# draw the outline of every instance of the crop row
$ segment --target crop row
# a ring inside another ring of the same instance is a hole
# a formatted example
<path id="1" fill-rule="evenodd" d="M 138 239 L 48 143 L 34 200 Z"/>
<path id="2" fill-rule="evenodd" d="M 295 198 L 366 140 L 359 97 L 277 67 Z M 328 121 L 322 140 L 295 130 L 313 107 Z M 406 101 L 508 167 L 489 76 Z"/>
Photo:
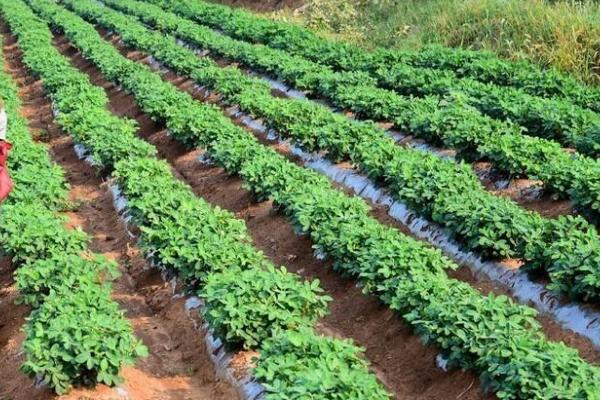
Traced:
<path id="1" fill-rule="evenodd" d="M 92 25 L 48 0 L 28 1 L 40 15 L 62 30 L 74 45 L 110 79 L 132 93 L 140 107 L 156 120 L 164 122 L 172 135 L 187 145 L 205 147 L 212 160 L 230 172 L 239 174 L 249 189 L 259 198 L 272 198 L 300 231 L 309 234 L 316 249 L 333 259 L 336 269 L 358 279 L 366 290 L 378 296 L 407 320 L 426 341 L 437 345 L 452 365 L 479 372 L 488 388 L 498 393 L 501 398 L 597 398 L 599 370 L 581 360 L 575 351 L 562 344 L 547 341 L 534 317 L 535 311 L 528 307 L 517 305 L 505 297 L 483 296 L 469 285 L 447 277 L 444 270 L 457 267 L 439 252 L 395 230 L 382 225 L 369 216 L 369 208 L 363 200 L 348 196 L 332 188 L 327 180 L 314 172 L 295 165 L 273 150 L 260 144 L 254 137 L 235 125 L 215 106 L 197 102 L 188 94 L 177 89 L 144 66 L 123 57 L 112 45 L 101 38 Z"/>
<path id="2" fill-rule="evenodd" d="M 120 0 L 108 0 L 108 4 L 139 16 L 166 32 L 174 34 L 195 45 L 208 49 L 217 54 L 279 77 L 301 88 L 310 90 L 329 99 L 338 106 L 351 109 L 361 116 L 382 120 L 393 120 L 403 130 L 434 143 L 439 143 L 457 150 L 459 158 L 470 160 L 485 158 L 493 161 L 495 168 L 514 177 L 524 176 L 543 181 L 547 189 L 572 198 L 576 206 L 591 213 L 597 218 L 600 209 L 600 192 L 598 184 L 600 173 L 600 162 L 580 155 L 568 153 L 556 143 L 543 139 L 524 136 L 512 125 L 494 120 L 481 114 L 465 102 L 463 95 L 453 94 L 441 101 L 435 98 L 411 99 L 369 84 L 361 73 L 338 73 L 302 58 L 290 55 L 282 51 L 235 40 L 170 13 L 156 16 L 156 7 L 149 4 L 131 3 Z"/>
<path id="3" fill-rule="evenodd" d="M 95 382 L 114 384 L 121 382 L 118 373 L 122 365 L 132 364 L 137 356 L 145 354 L 146 349 L 134 336 L 133 331 L 116 302 L 112 300 L 109 281 L 116 276 L 117 268 L 115 263 L 88 250 L 89 238 L 81 229 L 66 229 L 65 218 L 56 213 L 68 205 L 68 186 L 64 178 L 62 169 L 52 162 L 45 146 L 35 143 L 28 130 L 26 121 L 19 113 L 21 105 L 16 87 L 7 72 L 0 72 L 0 94 L 4 102 L 8 116 L 8 137 L 13 143 L 14 149 L 9 160 L 9 166 L 16 188 L 1 208 L 0 245 L 4 254 L 10 256 L 17 269 L 15 273 L 15 282 L 20 295 L 18 300 L 31 306 L 33 310 L 24 327 L 26 336 L 23 346 L 25 358 L 22 370 L 54 388 L 59 394 L 67 391 L 72 384 Z M 27 59 L 31 64 L 40 60 L 36 57 Z"/>
<path id="4" fill-rule="evenodd" d="M 327 150 L 329 159 L 349 158 L 370 176 L 384 181 L 392 190 L 394 196 L 447 228 L 471 250 L 479 251 L 487 257 L 521 257 L 533 271 L 547 269 L 553 282 L 552 288 L 578 298 L 597 299 L 600 281 L 596 267 L 600 262 L 599 247 L 600 241 L 594 227 L 579 218 L 544 219 L 539 214 L 526 211 L 511 201 L 488 193 L 483 189 L 468 167 L 421 152 L 400 147 L 380 129 L 369 123 L 352 121 L 310 101 L 283 99 L 271 96 L 269 85 L 256 78 L 249 77 L 235 68 L 221 68 L 209 59 L 199 58 L 191 51 L 177 45 L 173 39 L 147 29 L 127 16 L 92 2 L 64 0 L 66 4 L 79 13 L 118 33 L 124 41 L 152 54 L 163 63 L 220 93 L 228 103 L 240 105 L 243 110 L 262 118 L 267 125 L 292 138 L 307 151 Z M 187 25 L 177 17 L 169 19 L 170 15 L 159 8 L 128 0 L 127 8 L 132 9 L 139 5 L 145 9 L 145 20 L 164 27 L 174 24 L 192 34 L 194 26 Z"/>
<path id="5" fill-rule="evenodd" d="M 17 34 L 28 66 L 42 78 L 45 89 L 55 102 L 59 115 L 57 122 L 90 151 L 97 165 L 112 172 L 127 199 L 128 208 L 136 224 L 142 230 L 140 244 L 145 253 L 164 266 L 177 271 L 181 279 L 196 287 L 205 304 L 204 316 L 214 332 L 231 348 L 265 348 L 265 354 L 260 357 L 254 373 L 273 394 L 273 398 L 285 398 L 286 393 L 303 390 L 307 393 L 333 392 L 337 395 L 379 399 L 388 398 L 386 392 L 369 372 L 361 350 L 347 341 L 317 336 L 312 329 L 317 318 L 326 314 L 329 298 L 323 295 L 317 281 L 302 282 L 283 268 L 275 268 L 262 253 L 254 248 L 244 223 L 229 212 L 213 207 L 193 194 L 191 188 L 176 179 L 167 164 L 154 158 L 155 148 L 135 136 L 136 125 L 132 121 L 115 117 L 106 110 L 107 98 L 103 90 L 90 84 L 88 77 L 77 70 L 52 45 L 50 31 L 45 23 L 39 21 L 25 3 L 2 0 L 0 4 L 12 30 Z M 312 387 L 297 387 L 298 383 L 310 378 L 313 373 L 328 380 L 312 383 Z M 294 357 L 299 365 L 292 369 L 282 368 L 279 360 Z M 72 110 L 73 104 L 82 104 L 89 118 L 83 119 Z M 45 64 L 29 61 L 39 53 L 45 56 Z M 76 355 L 72 363 L 86 363 L 82 356 Z M 38 39 L 34 48 L 28 46 L 33 38 Z M 33 271 L 23 279 L 35 278 Z M 105 139 L 110 139 L 111 146 L 106 146 Z M 122 150 L 131 148 L 131 153 Z"/>
<path id="6" fill-rule="evenodd" d="M 264 44 L 291 52 L 312 60 L 332 67 L 337 70 L 354 71 L 364 71 L 377 76 L 392 70 L 400 64 L 419 68 L 438 69 L 449 76 L 466 77 L 486 83 L 502 86 L 516 87 L 531 95 L 549 98 L 556 97 L 565 99 L 574 104 L 600 112 L 600 91 L 554 69 L 542 70 L 529 62 L 512 62 L 501 60 L 491 52 L 447 48 L 439 46 L 429 46 L 416 51 L 402 51 L 377 48 L 376 52 L 369 52 L 353 45 L 321 38 L 305 28 L 283 22 L 269 20 L 243 10 L 201 1 L 188 2 L 180 0 L 145 0 L 163 7 L 170 7 L 203 23 L 243 40 Z"/>

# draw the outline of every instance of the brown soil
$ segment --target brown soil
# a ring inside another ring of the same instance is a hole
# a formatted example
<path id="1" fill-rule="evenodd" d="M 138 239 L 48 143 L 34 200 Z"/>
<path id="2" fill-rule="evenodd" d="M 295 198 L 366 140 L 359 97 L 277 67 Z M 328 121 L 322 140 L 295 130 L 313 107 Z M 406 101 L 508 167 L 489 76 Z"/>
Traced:
<path id="1" fill-rule="evenodd" d="M 600 354 L 589 340 L 570 331 L 564 329 L 550 317 L 543 315 L 538 317 L 548 338 L 554 341 L 561 341 L 579 350 L 582 357 L 593 363 L 600 364 Z M 449 273 L 452 277 L 469 283 L 484 294 L 509 295 L 508 291 L 498 287 L 492 282 L 487 279 L 474 276 L 467 266 L 463 266 L 457 271 Z M 298 257 L 297 252 L 289 250 L 289 245 L 279 248 L 279 242 L 273 234 L 278 229 L 270 228 L 264 231 L 274 236 L 269 238 L 269 245 L 280 252 L 271 251 L 259 242 L 255 243 L 272 258 L 281 264 L 286 264 L 294 271 L 293 263 L 289 261 Z M 215 183 L 209 189 L 207 194 L 196 192 L 207 200 L 232 210 L 237 210 L 239 205 L 228 203 L 227 199 L 234 201 L 228 188 L 223 189 L 223 183 Z M 373 206 L 372 215 L 380 221 L 386 224 L 391 225 L 405 233 L 409 233 L 408 228 L 391 218 L 384 207 L 378 206 Z M 195 83 L 168 71 L 164 76 L 168 80 L 178 85 L 181 89 L 185 90 L 199 98 L 206 94 L 192 89 Z M 132 59 L 147 63 L 146 55 L 140 52 L 127 51 L 124 46 L 117 46 L 123 54 Z M 192 171 L 194 167 L 198 169 L 205 168 L 198 165 L 195 159 L 200 154 L 196 152 L 190 161 L 191 165 L 185 167 Z M 209 193 L 222 191 L 225 198 L 211 199 Z M 354 302 L 354 292 L 350 291 L 346 299 L 351 307 Z M 321 275 L 308 273 L 300 270 L 301 275 L 324 279 Z M 247 222 L 255 238 L 262 233 L 252 229 L 253 221 Z M 104 31 L 100 31 L 115 43 L 117 38 Z M 312 259 L 310 246 L 307 246 L 306 258 Z M 256 217 L 251 211 L 244 217 L 251 220 Z M 378 345 L 379 338 L 371 336 L 373 345 Z M 182 172 L 182 173 L 190 183 L 190 172 Z M 370 360 L 376 360 L 377 354 L 372 355 L 366 352 Z M 301 259 L 301 266 L 309 265 L 308 260 Z M 336 288 L 327 288 L 331 293 L 335 293 Z M 278 151 L 283 152 L 286 150 L 276 145 Z M 171 139 L 165 138 L 176 146 L 178 145 Z M 210 100 L 215 102 L 215 96 L 211 96 Z M 368 327 L 364 332 L 371 333 Z M 156 145 L 161 149 L 168 144 L 161 146 Z M 172 157 L 167 157 L 174 164 Z M 329 268 L 329 273 L 336 274 Z M 358 334 L 354 330 L 353 337 Z M 364 346 L 370 346 L 359 341 Z M 262 225 L 265 221 L 259 220 Z M 378 362 L 373 361 L 376 367 Z M 182 149 L 182 155 L 186 150 Z M 356 325 L 351 329 L 357 329 Z M 167 146 L 166 152 L 170 151 Z M 181 172 L 181 168 L 176 168 Z M 345 192 L 350 192 L 347 188 Z M 287 253 L 287 257 L 282 257 Z M 326 272 L 321 270 L 321 274 Z"/>
<path id="2" fill-rule="evenodd" d="M 71 56 L 73 64 L 89 74 L 94 84 L 105 87 L 109 96 L 111 110 L 117 114 L 136 119 L 140 126 L 140 135 L 155 145 L 159 150 L 160 156 L 166 158 L 186 182 L 190 184 L 195 193 L 211 203 L 232 211 L 245 220 L 256 246 L 265 252 L 276 264 L 285 265 L 291 270 L 306 278 L 319 278 L 324 289 L 334 299 L 330 306 L 330 315 L 320 322 L 319 329 L 333 335 L 353 339 L 366 349 L 366 356 L 372 363 L 375 371 L 397 399 L 444 399 L 451 398 L 474 399 L 493 398 L 482 393 L 477 377 L 462 371 L 443 372 L 435 365 L 436 349 L 430 346 L 425 346 L 395 314 L 373 297 L 363 295 L 352 280 L 345 279 L 332 270 L 329 262 L 317 261 L 312 255 L 312 244 L 307 237 L 295 235 L 290 225 L 283 216 L 273 208 L 270 202 L 256 203 L 247 190 L 243 189 L 241 180 L 217 167 L 199 164 L 197 160 L 201 150 L 188 150 L 167 135 L 162 126 L 158 126 L 135 105 L 134 98 L 104 80 L 100 72 L 68 45 L 63 37 L 56 41 L 62 52 Z M 180 78 L 177 85 L 184 90 L 193 86 L 192 82 Z M 128 56 L 132 59 L 144 59 L 144 54 L 129 51 Z"/>
<path id="3" fill-rule="evenodd" d="M 0 399 L 12 399 L 12 394 L 26 391 L 31 399 L 47 399 L 51 397 L 47 393 L 34 389 L 33 381 L 18 371 L 18 367 L 24 360 L 21 350 L 21 345 L 24 339 L 24 333 L 20 331 L 30 311 L 29 307 L 22 305 L 15 305 L 14 302 L 18 296 L 13 279 L 14 268 L 8 258 L 4 257 L 0 261 L 0 366 Z"/>
<path id="4" fill-rule="evenodd" d="M 425 399 L 460 398 L 464 399 L 487 398 L 481 392 L 477 378 L 460 371 L 445 373 L 435 367 L 435 350 L 431 347 L 425 347 L 396 316 L 372 297 L 362 295 L 352 281 L 343 279 L 331 269 L 329 263 L 316 261 L 312 256 L 311 242 L 306 238 L 296 236 L 283 217 L 266 202 L 257 204 L 242 187 L 238 178 L 229 176 L 219 168 L 199 165 L 196 160 L 199 151 L 188 151 L 169 138 L 161 127 L 157 126 L 134 105 L 133 99 L 102 79 L 101 75 L 75 52 L 65 46 L 63 39 L 61 48 L 72 55 L 75 64 L 92 76 L 94 83 L 107 87 L 111 101 L 111 107 L 114 112 L 134 118 L 140 123 L 142 136 L 157 145 L 161 153 L 192 186 L 197 194 L 211 202 L 234 211 L 241 218 L 245 219 L 257 246 L 277 263 L 282 264 L 303 276 L 319 278 L 326 290 L 334 299 L 330 307 L 331 315 L 320 322 L 320 330 L 335 335 L 352 338 L 367 349 L 366 354 L 380 377 L 398 398 Z M 179 86 L 187 90 L 192 86 L 191 82 L 179 79 Z M 133 59 L 144 59 L 144 54 L 129 52 L 128 56 Z M 475 284 L 484 292 L 485 285 Z M 570 338 L 576 336 L 564 333 L 565 337 Z M 469 280 L 476 281 L 474 277 L 463 277 Z M 559 331 L 555 336 L 563 336 Z"/>
<path id="5" fill-rule="evenodd" d="M 101 385 L 94 389 L 76 389 L 62 399 L 141 399 L 145 400 L 164 399 L 237 399 L 235 390 L 217 378 L 203 341 L 184 311 L 183 299 L 173 299 L 170 288 L 163 281 L 156 269 L 150 269 L 139 250 L 129 237 L 114 209 L 108 186 L 92 167 L 79 160 L 73 150 L 73 143 L 53 122 L 49 100 L 43 94 L 41 83 L 28 76 L 21 61 L 21 53 L 3 25 L 7 69 L 18 83 L 24 104 L 23 113 L 29 120 L 32 131 L 47 142 L 54 160 L 62 167 L 71 186 L 70 198 L 78 207 L 68 213 L 69 225 L 82 227 L 92 238 L 91 249 L 119 262 L 122 275 L 115 283 L 113 293 L 135 330 L 136 335 L 143 340 L 150 351 L 149 357 L 138 361 L 137 365 L 123 369 L 124 384 L 114 389 Z M 0 399 L 27 400 L 52 398 L 50 391 L 34 388 L 32 380 L 17 371 L 23 356 L 17 353 L 24 336 L 18 331 L 27 308 L 10 305 L 15 296 L 10 280 L 11 264 L 4 262 L 0 265 L 1 290 L 0 297 L 0 345 L 2 349 L 0 376 Z"/>

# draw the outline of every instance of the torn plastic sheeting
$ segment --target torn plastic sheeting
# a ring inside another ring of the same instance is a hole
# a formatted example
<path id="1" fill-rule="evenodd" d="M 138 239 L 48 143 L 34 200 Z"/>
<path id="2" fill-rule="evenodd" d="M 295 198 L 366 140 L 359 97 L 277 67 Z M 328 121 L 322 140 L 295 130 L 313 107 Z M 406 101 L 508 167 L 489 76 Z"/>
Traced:
<path id="1" fill-rule="evenodd" d="M 446 159 L 455 160 L 455 157 L 446 154 L 442 154 L 441 150 L 434 147 L 424 142 L 412 139 L 409 139 L 406 144 L 407 147 L 411 149 L 423 152 L 430 153 L 437 156 L 437 157 Z M 395 140 L 397 139 L 390 135 L 389 131 L 386 130 L 386 133 Z"/>
<path id="2" fill-rule="evenodd" d="M 272 88 L 281 92 L 283 92 L 291 98 L 303 100 L 307 98 L 306 94 L 302 91 L 295 89 L 284 83 L 278 80 L 272 78 L 265 74 L 261 74 L 252 72 L 257 76 L 268 83 L 269 83 Z"/>
<path id="3" fill-rule="evenodd" d="M 443 356 L 442 354 L 438 354 L 436 357 L 436 365 L 445 372 L 446 372 L 449 370 L 448 365 L 448 359 Z"/>
<path id="4" fill-rule="evenodd" d="M 318 249 L 314 249 L 313 254 L 313 255 L 317 260 L 322 261 L 326 259 L 327 259 L 327 255 L 322 250 Z"/>
<path id="5" fill-rule="evenodd" d="M 409 135 L 399 132 L 395 130 L 390 129 L 386 129 L 385 131 L 389 137 L 391 137 L 395 142 L 399 142 L 405 139 L 407 139 Z"/>
<path id="6" fill-rule="evenodd" d="M 490 169 L 486 169 L 482 170 L 476 170 L 474 171 L 476 175 L 480 181 L 486 181 L 491 180 L 492 172 L 492 170 Z"/>
<path id="7" fill-rule="evenodd" d="M 301 91 L 297 90 L 282 82 L 272 78 L 265 74 L 250 71 L 248 75 L 256 76 L 269 83 L 271 87 L 275 89 L 285 93 L 289 96 L 293 98 L 300 99 L 306 99 L 306 95 Z M 212 53 L 209 49 L 201 48 L 195 45 L 181 39 L 177 39 L 176 41 L 179 45 L 188 49 L 192 51 L 197 55 L 203 57 L 207 56 Z"/>
<path id="8" fill-rule="evenodd" d="M 154 56 L 149 56 L 148 59 L 147 63 L 150 68 L 154 71 L 157 71 L 163 74 L 167 73 L 169 70 L 162 65 Z"/>
<path id="9" fill-rule="evenodd" d="M 186 312 L 193 322 L 196 329 L 203 334 L 210 358 L 217 367 L 217 374 L 231 384 L 238 392 L 242 398 L 250 400 L 257 400 L 263 397 L 265 391 L 264 387 L 248 374 L 241 378 L 236 378 L 231 363 L 234 354 L 226 351 L 223 342 L 212 334 L 207 323 L 203 323 L 201 327 L 192 316 L 194 312 L 202 312 L 204 309 L 204 302 L 199 297 L 191 296 L 186 300 L 185 304 Z"/>
<path id="10" fill-rule="evenodd" d="M 442 150 L 423 142 L 414 139 L 410 139 L 409 135 L 390 129 L 385 129 L 384 131 L 387 136 L 391 137 L 394 141 L 398 142 L 403 140 L 407 140 L 407 147 L 420 151 L 431 153 L 441 158 L 454 159 L 454 157 L 450 155 L 442 153 Z M 296 93 L 296 95 L 292 95 L 298 91 L 292 88 L 283 82 L 271 78 L 265 75 L 253 73 L 271 85 L 271 87 L 284 92 L 292 98 L 301 99 L 306 99 L 306 96 L 301 91 L 301 96 Z M 317 103 L 327 108 L 334 113 L 340 114 L 335 108 L 325 104 Z"/>
<path id="11" fill-rule="evenodd" d="M 110 188 L 113 199 L 113 203 L 116 210 L 119 216 L 123 217 L 126 211 L 127 205 L 127 199 L 123 195 L 119 186 L 115 184 L 110 184 Z"/>
<path id="12" fill-rule="evenodd" d="M 520 198 L 527 200 L 533 200 L 540 199 L 544 193 L 544 189 L 543 185 L 535 185 L 520 190 L 519 195 L 520 193 Z"/>
<path id="13" fill-rule="evenodd" d="M 233 354 L 226 351 L 224 346 L 221 341 L 212 335 L 206 324 L 200 329 L 205 332 L 205 342 L 209 350 L 210 357 L 217 366 L 217 374 L 222 377 L 238 390 L 238 392 L 242 398 L 252 400 L 257 400 L 263 397 L 265 391 L 264 387 L 248 374 L 241 378 L 235 378 L 234 369 L 230 367 L 232 363 Z"/>
<path id="14" fill-rule="evenodd" d="M 51 105 L 51 109 L 54 119 L 55 119 L 61 114 L 56 106 L 56 105 L 54 100 L 52 100 Z"/>
<path id="15" fill-rule="evenodd" d="M 209 166 L 211 165 L 215 165 L 213 161 L 208 153 L 202 153 L 198 158 L 198 160 L 201 164 Z"/>
<path id="16" fill-rule="evenodd" d="M 280 138 L 278 134 L 275 130 L 271 129 L 269 129 L 267 133 L 266 139 L 270 141 L 280 140 Z"/>
<path id="17" fill-rule="evenodd" d="M 85 162 L 94 167 L 98 167 L 102 165 L 94 159 L 90 154 L 87 148 L 84 146 L 80 144 L 74 144 L 74 150 L 78 158 L 85 161 Z"/>
<path id="18" fill-rule="evenodd" d="M 248 116 L 244 114 L 240 115 L 244 115 L 241 120 L 242 123 L 249 129 L 263 133 L 267 131 L 267 127 L 263 124 Z"/>
<path id="19" fill-rule="evenodd" d="M 117 184 L 111 183 L 109 186 L 113 200 L 113 204 L 118 214 L 124 222 L 125 229 L 129 237 L 133 239 L 137 237 L 129 228 L 132 217 L 129 213 L 127 209 L 127 199 L 125 198 Z"/>
<path id="20" fill-rule="evenodd" d="M 195 46 L 186 42 L 181 39 L 176 39 L 176 43 L 181 46 L 186 48 L 192 51 L 197 55 L 203 57 L 207 56 L 211 53 L 210 50 L 206 49 L 202 49 Z"/>

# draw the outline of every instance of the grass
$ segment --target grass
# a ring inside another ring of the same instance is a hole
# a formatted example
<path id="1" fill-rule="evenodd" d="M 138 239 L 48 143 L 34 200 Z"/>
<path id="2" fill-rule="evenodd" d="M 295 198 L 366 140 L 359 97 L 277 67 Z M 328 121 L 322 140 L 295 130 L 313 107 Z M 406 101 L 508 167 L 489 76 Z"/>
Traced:
<path id="1" fill-rule="evenodd" d="M 505 59 L 526 59 L 544 67 L 551 66 L 570 73 L 587 82 L 600 83 L 600 2 L 589 0 L 578 1 L 568 0 L 556 1 L 542 0 L 315 0 L 309 0 L 305 6 L 294 12 L 289 10 L 272 13 L 275 18 L 293 20 L 316 29 L 320 33 L 350 41 L 369 48 L 379 46 L 403 49 L 413 49 L 429 43 L 437 43 L 449 46 L 493 50 Z"/>

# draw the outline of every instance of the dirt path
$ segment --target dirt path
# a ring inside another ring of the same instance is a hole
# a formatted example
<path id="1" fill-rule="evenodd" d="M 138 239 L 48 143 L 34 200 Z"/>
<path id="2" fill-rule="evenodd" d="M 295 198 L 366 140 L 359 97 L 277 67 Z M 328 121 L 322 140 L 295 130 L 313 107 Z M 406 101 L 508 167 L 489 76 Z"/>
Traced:
<path id="1" fill-rule="evenodd" d="M 141 127 L 140 134 L 159 149 L 160 156 L 166 158 L 197 194 L 212 203 L 232 211 L 245 220 L 256 246 L 262 250 L 277 264 L 284 264 L 291 270 L 307 278 L 318 278 L 328 294 L 334 298 L 330 306 L 331 314 L 320 322 L 319 330 L 333 335 L 351 338 L 365 348 L 367 357 L 372 363 L 376 372 L 397 399 L 445 399 L 449 398 L 474 399 L 494 398 L 482 394 L 477 377 L 461 371 L 443 372 L 434 364 L 437 353 L 434 348 L 422 345 L 419 339 L 395 314 L 373 297 L 363 295 L 353 280 L 345 279 L 331 269 L 330 263 L 316 260 L 312 254 L 312 244 L 308 238 L 295 235 L 290 225 L 282 215 L 273 209 L 270 202 L 254 202 L 248 191 L 243 188 L 241 180 L 237 177 L 226 174 L 221 168 L 198 164 L 197 157 L 201 154 L 200 150 L 189 151 L 167 135 L 163 127 L 155 124 L 136 105 L 133 97 L 120 91 L 112 84 L 106 81 L 98 70 L 72 47 L 64 37 L 58 37 L 56 43 L 63 54 L 71 56 L 73 65 L 89 74 L 94 84 L 105 87 L 110 99 L 110 109 L 116 113 L 136 119 Z M 190 89 L 194 82 L 172 76 L 172 80 L 183 90 Z M 141 60 L 145 57 L 141 53 L 127 52 L 130 59 Z"/>
<path id="2" fill-rule="evenodd" d="M 67 179 L 71 186 L 70 199 L 79 206 L 68 213 L 69 225 L 82 227 L 93 239 L 91 249 L 119 262 L 123 274 L 115 283 L 113 293 L 134 327 L 136 334 L 150 349 L 150 357 L 139 361 L 136 366 L 124 369 L 125 384 L 113 390 L 101 384 L 96 390 L 75 390 L 63 399 L 134 399 L 138 400 L 171 399 L 228 400 L 237 398 L 235 390 L 217 378 L 203 341 L 184 311 L 183 299 L 173 299 L 170 288 L 164 283 L 156 269 L 150 269 L 134 243 L 130 239 L 114 209 L 108 185 L 94 169 L 78 159 L 73 149 L 73 143 L 53 122 L 49 100 L 43 95 L 41 82 L 30 78 L 21 61 L 21 53 L 6 28 L 2 26 L 8 70 L 18 83 L 24 104 L 23 113 L 30 122 L 30 128 L 48 143 L 55 161 L 65 170 Z M 12 348 L 18 348 L 23 338 L 16 328 L 22 321 L 23 309 L 12 305 L 15 323 L 1 326 L 5 313 L 0 314 L 0 346 L 9 343 L 9 352 L 2 352 L 0 380 L 0 399 L 29 400 L 50 398 L 49 392 L 35 389 L 32 380 L 17 371 L 22 357 Z M 10 266 L 3 262 L 0 266 L 1 312 L 4 306 L 14 295 L 6 278 L 10 276 Z"/>

